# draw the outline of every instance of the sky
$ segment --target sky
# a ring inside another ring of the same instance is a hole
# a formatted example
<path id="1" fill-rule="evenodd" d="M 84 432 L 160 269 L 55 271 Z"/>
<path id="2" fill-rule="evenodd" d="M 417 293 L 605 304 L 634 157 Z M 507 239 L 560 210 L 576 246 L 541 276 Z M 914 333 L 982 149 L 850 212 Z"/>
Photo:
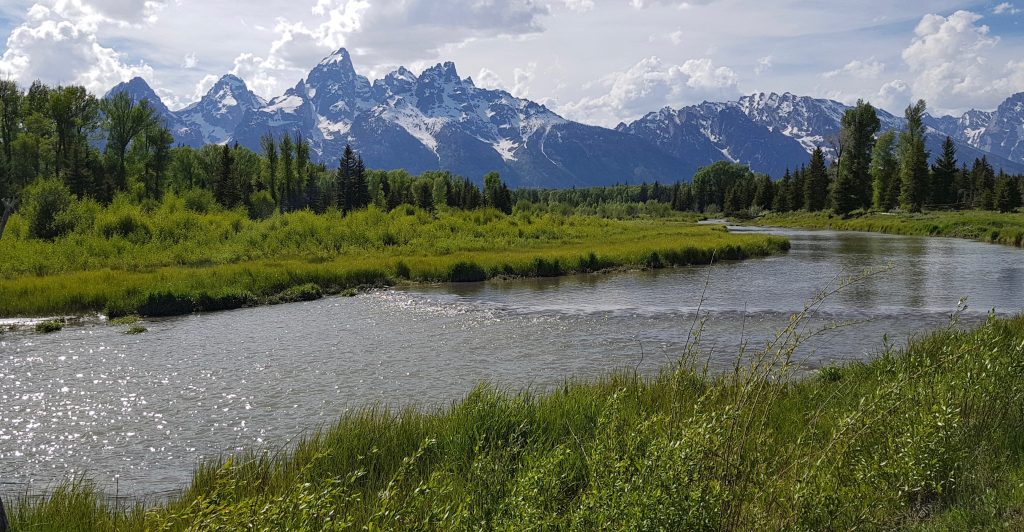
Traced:
<path id="1" fill-rule="evenodd" d="M 889 0 L 829 1 L 801 0 L 249 0 L 243 3 L 208 0 L 5 0 L 0 7 L 0 77 L 26 85 L 37 79 L 50 84 L 81 84 L 98 94 L 137 75 L 145 78 L 172 110 L 201 98 L 219 77 L 229 72 L 243 78 L 252 90 L 268 99 L 295 85 L 322 58 L 341 47 L 349 49 L 357 71 L 373 80 L 402 65 L 416 72 L 442 61 L 455 61 L 461 77 L 471 77 L 478 86 L 497 88 L 543 103 L 569 119 L 610 127 L 661 108 L 732 99 L 756 92 L 789 92 L 851 103 L 861 98 L 899 115 L 910 101 L 924 97 L 932 114 L 959 114 L 971 108 L 993 109 L 1008 96 L 1024 89 L 1024 1 Z"/>

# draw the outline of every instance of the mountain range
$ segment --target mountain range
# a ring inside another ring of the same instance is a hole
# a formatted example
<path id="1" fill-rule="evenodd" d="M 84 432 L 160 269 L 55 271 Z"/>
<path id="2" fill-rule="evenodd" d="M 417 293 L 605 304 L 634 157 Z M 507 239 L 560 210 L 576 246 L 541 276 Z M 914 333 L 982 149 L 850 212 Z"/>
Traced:
<path id="1" fill-rule="evenodd" d="M 698 168 L 719 160 L 741 162 L 775 177 L 808 161 L 810 151 L 819 145 L 829 151 L 838 135 L 841 117 L 849 107 L 839 102 L 790 94 L 758 93 L 727 102 L 708 102 L 676 109 L 667 107 L 611 129 L 569 121 L 543 105 L 502 91 L 477 87 L 471 78 L 461 78 L 452 62 L 435 65 L 417 75 L 402 67 L 373 82 L 355 72 L 349 52 L 342 48 L 321 61 L 293 87 L 268 101 L 254 94 L 238 76 L 224 75 L 200 100 L 178 111 L 169 110 L 144 79 L 136 78 L 113 87 L 106 96 L 125 91 L 136 101 L 147 99 L 180 145 L 194 146 L 235 142 L 257 151 L 262 135 L 299 134 L 310 143 L 313 159 L 330 165 L 338 160 L 346 144 L 352 144 L 370 168 L 403 168 L 413 173 L 442 168 L 479 181 L 488 171 L 498 171 L 509 185 L 521 187 L 579 187 L 628 182 L 689 180 Z M 928 148 L 935 156 L 947 134 L 957 145 L 959 160 L 968 162 L 985 155 L 995 168 L 1024 174 L 1024 92 L 1010 97 L 994 111 L 970 111 L 961 116 L 927 117 Z M 902 130 L 904 119 L 879 109 L 882 130 Z"/>

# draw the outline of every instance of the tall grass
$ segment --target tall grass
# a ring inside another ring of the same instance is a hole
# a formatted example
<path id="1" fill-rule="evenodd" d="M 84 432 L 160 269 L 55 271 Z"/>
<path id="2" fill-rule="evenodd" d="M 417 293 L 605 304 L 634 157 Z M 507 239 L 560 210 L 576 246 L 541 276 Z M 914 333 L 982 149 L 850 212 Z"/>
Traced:
<path id="1" fill-rule="evenodd" d="M 925 213 L 902 213 L 898 214 L 874 213 L 842 217 L 823 212 L 810 213 L 802 212 L 770 214 L 752 222 L 757 224 L 773 226 L 863 231 L 908 235 L 941 236 L 963 238 L 1019 247 L 1024 247 L 1024 213 L 1000 213 L 989 211 L 936 211 Z"/>
<path id="2" fill-rule="evenodd" d="M 168 503 L 147 507 L 113 505 L 79 482 L 40 500 L 21 500 L 13 509 L 14 530 L 87 528 L 175 530 L 300 529 L 304 530 L 483 529 L 632 529 L 927 529 L 1018 528 L 1024 524 L 1024 463 L 1024 318 L 992 319 L 974 331 L 962 331 L 953 325 L 900 349 L 884 348 L 872 362 L 851 364 L 797 379 L 792 358 L 803 333 L 803 313 L 775 338 L 755 349 L 729 375 L 709 376 L 702 368 L 695 350 L 651 379 L 625 371 L 587 382 L 569 382 L 550 393 L 510 393 L 483 385 L 452 406 L 431 411 L 373 408 L 343 416 L 336 425 L 306 438 L 287 452 L 237 455 L 199 465 L 189 489 Z"/>
<path id="3" fill-rule="evenodd" d="M 706 263 L 712 259 L 738 259 L 780 252 L 789 246 L 784 239 L 759 235 L 733 235 L 722 229 L 673 220 L 621 221 L 590 217 L 521 213 L 510 217 L 494 210 L 430 212 L 404 206 L 388 213 L 372 208 L 350 214 L 295 212 L 256 222 L 237 212 L 196 213 L 186 209 L 173 195 L 150 212 L 122 201 L 84 216 L 73 233 L 51 242 L 26 237 L 24 222 L 15 217 L 0 244 L 0 316 L 103 312 L 113 316 L 130 314 L 165 315 L 207 311 L 295 300 L 297 287 L 305 286 L 304 298 L 364 286 L 378 286 L 404 281 L 475 281 L 504 276 L 550 276 L 620 267 L 658 267 Z"/>

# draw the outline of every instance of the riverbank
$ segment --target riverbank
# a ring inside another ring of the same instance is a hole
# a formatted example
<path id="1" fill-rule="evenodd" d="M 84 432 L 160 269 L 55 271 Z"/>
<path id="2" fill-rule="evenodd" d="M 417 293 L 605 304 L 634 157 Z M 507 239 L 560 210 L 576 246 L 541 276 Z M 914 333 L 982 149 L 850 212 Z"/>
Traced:
<path id="1" fill-rule="evenodd" d="M 757 225 L 793 228 L 863 231 L 907 235 L 938 236 L 963 238 L 1024 248 L 1024 213 L 1000 213 L 989 211 L 936 211 L 924 213 L 870 213 L 845 217 L 836 216 L 826 212 L 800 212 L 771 214 L 745 222 Z"/>
<path id="2" fill-rule="evenodd" d="M 23 222 L 14 217 L 8 235 L 0 243 L 0 317 L 103 313 L 113 317 L 125 315 L 164 316 L 311 299 L 327 294 L 404 282 L 447 282 L 480 281 L 498 277 L 544 277 L 622 268 L 659 268 L 763 256 L 788 250 L 788 241 L 777 236 L 729 234 L 723 227 L 697 226 L 688 219 L 612 220 L 593 217 L 525 214 L 506 215 L 494 210 L 429 212 L 409 207 L 386 212 L 371 208 L 346 215 L 297 212 L 253 222 L 240 213 L 225 212 L 202 214 L 166 207 L 151 213 L 136 211 L 118 214 L 117 232 L 89 228 L 51 242 L 24 237 Z"/>
<path id="3" fill-rule="evenodd" d="M 1024 438 L 1024 365 L 1024 318 L 994 319 L 973 331 L 944 330 L 919 339 L 904 350 L 887 350 L 868 363 L 826 368 L 812 376 L 793 381 L 789 356 L 798 341 L 791 328 L 756 356 L 747 370 L 719 377 L 703 375 L 700 360 L 690 356 L 650 380 L 620 373 L 589 382 L 571 382 L 546 395 L 512 394 L 483 386 L 453 406 L 433 411 L 371 409 L 344 416 L 337 425 L 299 443 L 291 452 L 237 456 L 201 465 L 187 490 L 170 502 L 149 506 L 110 503 L 83 482 L 57 489 L 45 498 L 8 504 L 14 530 L 107 529 L 393 529 L 426 528 L 804 529 L 895 528 L 940 529 L 1015 528 L 1024 525 L 1021 451 Z"/>

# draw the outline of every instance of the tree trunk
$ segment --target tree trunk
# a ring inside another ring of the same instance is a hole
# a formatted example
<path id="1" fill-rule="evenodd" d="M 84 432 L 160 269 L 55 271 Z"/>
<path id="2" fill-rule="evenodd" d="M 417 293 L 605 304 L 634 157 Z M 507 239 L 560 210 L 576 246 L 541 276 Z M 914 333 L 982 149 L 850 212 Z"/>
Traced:
<path id="1" fill-rule="evenodd" d="M 2 238 L 5 228 L 9 218 L 16 208 L 18 204 L 18 200 L 14 199 L 5 199 L 0 201 L 3 207 L 3 212 L 0 216 L 0 238 Z M 1 532 L 4 529 L 0 529 Z"/>

